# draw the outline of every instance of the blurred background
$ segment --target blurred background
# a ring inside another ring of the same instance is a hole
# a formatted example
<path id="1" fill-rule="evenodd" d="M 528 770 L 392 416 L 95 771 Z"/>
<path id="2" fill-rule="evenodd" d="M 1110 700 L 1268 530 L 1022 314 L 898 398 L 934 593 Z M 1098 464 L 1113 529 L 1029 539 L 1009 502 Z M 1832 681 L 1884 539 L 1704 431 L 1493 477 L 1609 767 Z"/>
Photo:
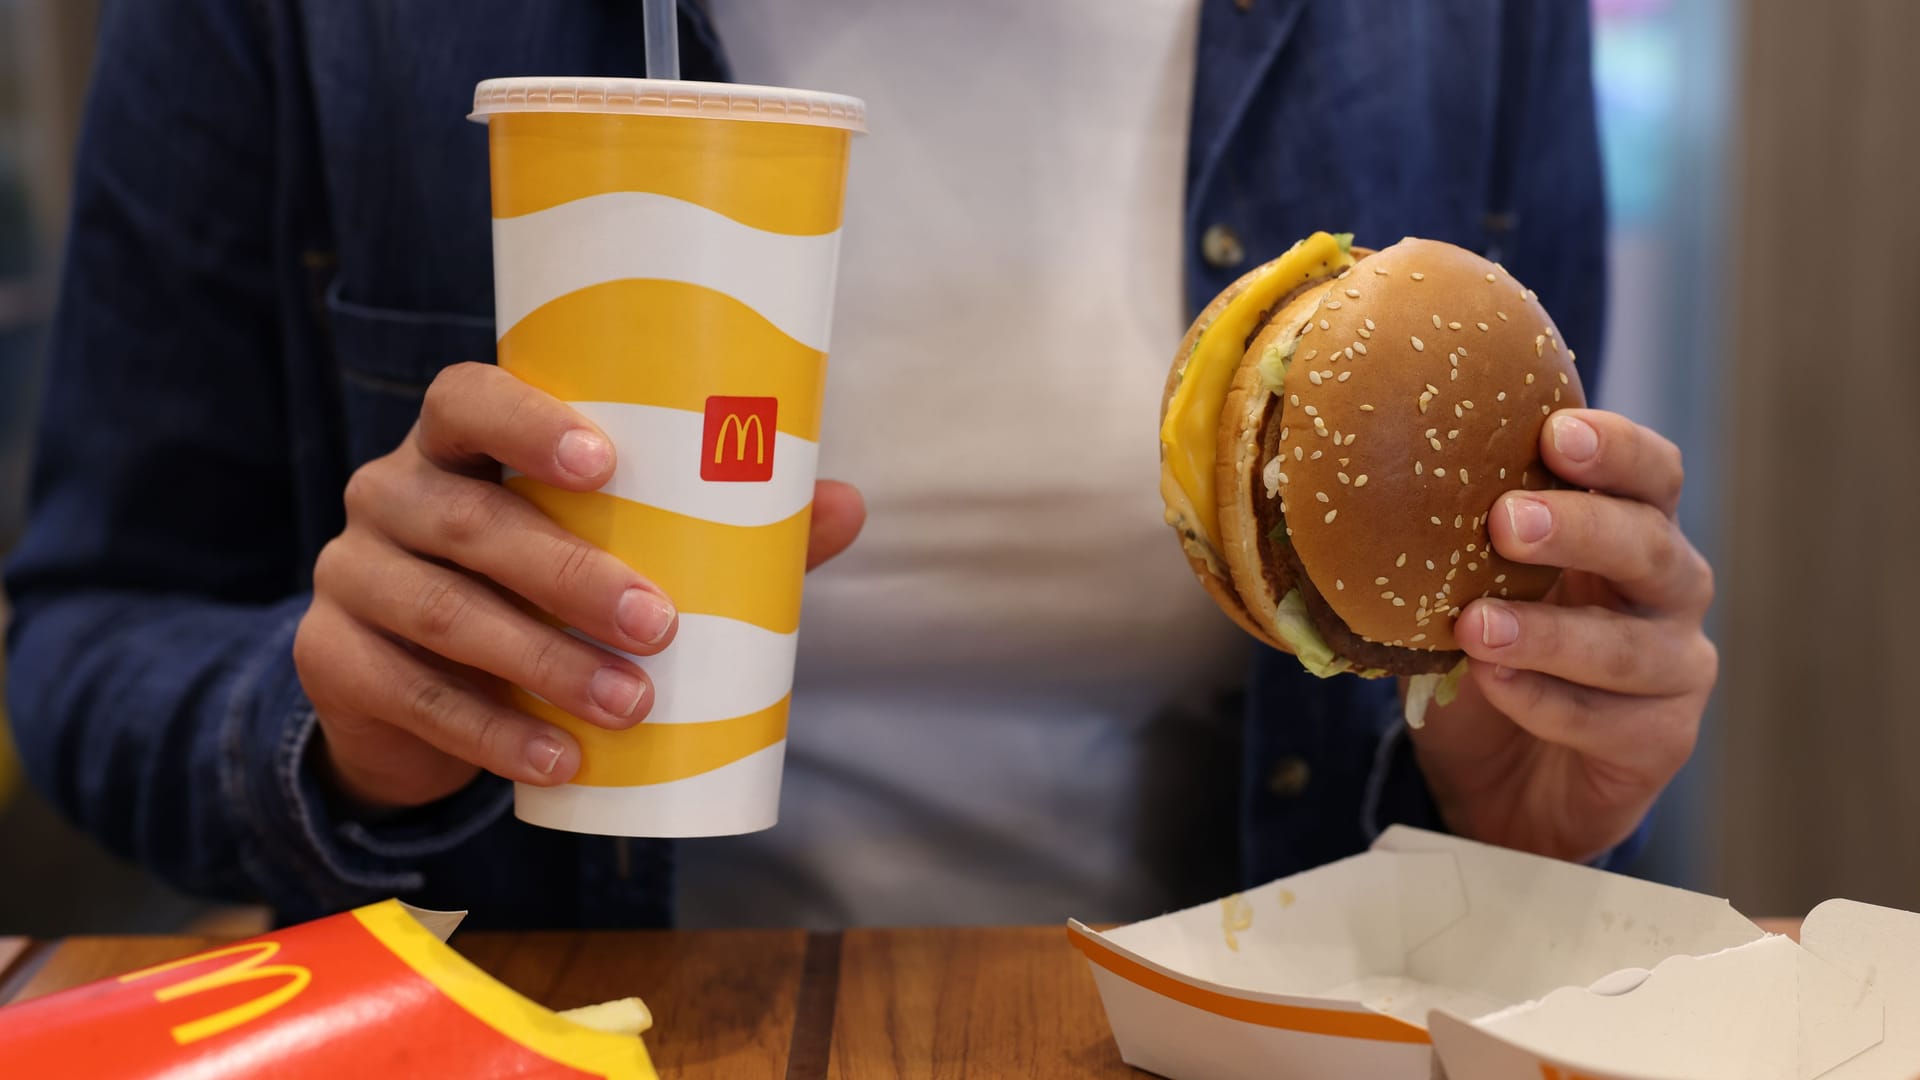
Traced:
<path id="1" fill-rule="evenodd" d="M 1679 441 L 1689 465 L 1683 524 L 1717 567 L 1720 595 L 1711 632 L 1722 647 L 1722 680 L 1698 754 L 1659 809 L 1656 836 L 1637 873 L 1730 897 L 1748 914 L 1799 914 L 1832 895 L 1920 910 L 1920 701 L 1901 673 L 1920 650 L 1920 423 L 1920 207 L 1914 177 L 1920 176 L 1920 68 L 1909 55 L 1920 34 L 1920 4 L 1902 0 L 1594 0 L 1596 77 L 1613 213 L 1613 301 L 1600 403 L 1659 429 Z M 84 94 L 100 0 L 0 0 L 0 553 L 18 533 L 44 328 L 51 308 L 75 131 Z M 198 905 L 98 851 L 24 787 L 0 739 L 0 933 L 128 932 L 245 924 L 251 914 Z"/>

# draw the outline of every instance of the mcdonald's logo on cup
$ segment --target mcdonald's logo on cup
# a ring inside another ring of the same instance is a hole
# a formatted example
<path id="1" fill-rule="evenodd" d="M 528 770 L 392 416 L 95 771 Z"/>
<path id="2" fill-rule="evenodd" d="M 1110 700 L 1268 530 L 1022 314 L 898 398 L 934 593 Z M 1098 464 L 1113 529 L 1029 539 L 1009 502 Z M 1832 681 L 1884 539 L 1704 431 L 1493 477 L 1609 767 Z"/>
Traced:
<path id="1" fill-rule="evenodd" d="M 710 396 L 706 400 L 700 475 L 703 480 L 715 482 L 766 482 L 772 478 L 778 399 L 771 397 Z"/>

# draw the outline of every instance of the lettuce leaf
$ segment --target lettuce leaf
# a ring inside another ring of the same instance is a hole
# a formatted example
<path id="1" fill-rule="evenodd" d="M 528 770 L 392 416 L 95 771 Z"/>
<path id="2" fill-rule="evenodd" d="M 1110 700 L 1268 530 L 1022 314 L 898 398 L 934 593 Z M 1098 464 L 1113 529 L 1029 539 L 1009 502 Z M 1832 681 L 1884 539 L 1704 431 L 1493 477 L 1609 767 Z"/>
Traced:
<path id="1" fill-rule="evenodd" d="M 1424 726 L 1426 713 L 1431 704 L 1449 705 L 1456 699 L 1463 679 L 1468 669 L 1468 661 L 1463 659 L 1446 673 L 1416 675 L 1409 678 L 1404 705 L 1404 717 L 1409 728 L 1418 729 Z"/>
<path id="2" fill-rule="evenodd" d="M 1315 627 L 1300 591 L 1296 588 L 1288 592 L 1278 605 L 1276 620 L 1276 632 L 1281 641 L 1291 649 L 1305 668 L 1318 677 L 1325 678 L 1353 669 L 1350 662 L 1336 656 Z"/>

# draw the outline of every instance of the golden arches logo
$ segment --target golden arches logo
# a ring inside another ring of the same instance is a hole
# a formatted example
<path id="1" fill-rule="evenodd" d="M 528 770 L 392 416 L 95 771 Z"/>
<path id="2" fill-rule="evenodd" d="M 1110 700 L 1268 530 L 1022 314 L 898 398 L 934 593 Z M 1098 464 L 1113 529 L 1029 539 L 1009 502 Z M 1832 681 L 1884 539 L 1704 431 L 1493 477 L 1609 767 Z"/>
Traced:
<path id="1" fill-rule="evenodd" d="M 772 478 L 775 445 L 768 433 L 777 427 L 778 398 L 773 397 L 754 397 L 715 395 L 706 398 L 700 471 L 701 479 L 711 482 L 766 482 Z M 749 458 L 746 451 L 750 433 L 753 440 L 753 456 Z"/>
<path id="2" fill-rule="evenodd" d="M 155 1002 L 165 1003 L 237 984 L 262 980 L 283 980 L 281 984 L 250 1000 L 196 1020 L 175 1026 L 170 1031 L 176 1043 L 183 1046 L 224 1032 L 262 1016 L 292 1000 L 312 982 L 311 970 L 299 965 L 267 964 L 280 950 L 279 942 L 255 941 L 217 949 L 136 971 L 118 978 L 125 984 L 224 957 L 242 957 L 213 970 L 154 991 Z"/>
<path id="3" fill-rule="evenodd" d="M 723 419 L 714 451 L 713 464 L 722 463 L 726 438 L 730 429 L 734 432 L 734 459 L 744 461 L 747 435 L 751 431 L 754 441 L 754 465 L 764 464 L 766 450 L 764 432 L 759 416 L 751 415 L 742 420 L 739 415 L 730 413 Z"/>

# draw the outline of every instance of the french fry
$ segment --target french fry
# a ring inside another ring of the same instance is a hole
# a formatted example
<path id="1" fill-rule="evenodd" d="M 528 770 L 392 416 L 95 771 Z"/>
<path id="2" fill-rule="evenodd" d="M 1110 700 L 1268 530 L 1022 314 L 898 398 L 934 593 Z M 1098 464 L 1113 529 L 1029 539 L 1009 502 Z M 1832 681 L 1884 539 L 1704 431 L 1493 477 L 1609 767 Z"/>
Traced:
<path id="1" fill-rule="evenodd" d="M 559 1012 L 559 1016 L 573 1023 L 607 1033 L 638 1036 L 652 1027 L 652 1016 L 646 1004 L 639 997 L 628 997 Z"/>

